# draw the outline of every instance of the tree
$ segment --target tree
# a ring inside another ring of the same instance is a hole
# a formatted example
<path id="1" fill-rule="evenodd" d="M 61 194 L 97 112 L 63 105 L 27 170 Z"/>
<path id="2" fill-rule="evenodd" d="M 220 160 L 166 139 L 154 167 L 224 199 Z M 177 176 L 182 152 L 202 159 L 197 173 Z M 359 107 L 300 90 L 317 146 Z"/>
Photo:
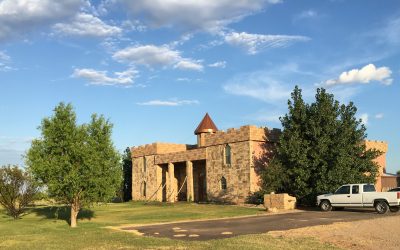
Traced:
<path id="1" fill-rule="evenodd" d="M 357 108 L 351 103 L 344 105 L 335 100 L 333 95 L 328 93 L 322 88 L 317 90 L 314 103 L 308 104 L 303 101 L 301 90 L 296 86 L 288 103 L 288 112 L 281 120 L 283 131 L 278 143 L 276 156 L 270 167 L 280 175 L 273 175 L 278 179 L 271 183 L 271 176 L 264 178 L 264 189 L 276 185 L 276 182 L 281 183 L 279 189 L 295 195 L 302 203 L 313 204 L 317 194 L 328 192 L 333 192 L 336 188 L 345 183 L 369 182 L 374 184 L 378 171 L 378 166 L 373 160 L 382 153 L 375 150 L 366 150 L 364 141 L 366 137 L 366 128 L 356 116 Z"/>
<path id="2" fill-rule="evenodd" d="M 123 158 L 122 162 L 123 166 L 123 201 L 128 201 L 132 200 L 132 161 L 130 147 L 126 148 L 126 149 L 122 158 Z"/>
<path id="3" fill-rule="evenodd" d="M 120 187 L 121 179 L 120 156 L 114 147 L 111 139 L 112 129 L 112 124 L 102 116 L 92 115 L 90 123 L 87 124 L 77 125 L 76 120 L 76 115 L 71 104 L 60 103 L 54 110 L 54 116 L 43 119 L 40 127 L 41 133 L 41 137 L 32 141 L 31 147 L 27 153 L 26 158 L 26 162 L 32 172 L 34 177 L 48 188 L 49 196 L 62 203 L 69 205 L 71 209 L 70 223 L 71 227 L 76 227 L 78 213 L 83 206 L 88 206 L 96 202 L 106 202 L 116 195 L 116 190 Z"/>
<path id="4" fill-rule="evenodd" d="M 2 166 L 0 169 L 0 203 L 6 210 L 9 215 L 16 219 L 22 214 L 24 210 L 34 199 L 38 189 L 31 177 L 27 172 L 15 166 L 7 165 L 9 166 Z"/>

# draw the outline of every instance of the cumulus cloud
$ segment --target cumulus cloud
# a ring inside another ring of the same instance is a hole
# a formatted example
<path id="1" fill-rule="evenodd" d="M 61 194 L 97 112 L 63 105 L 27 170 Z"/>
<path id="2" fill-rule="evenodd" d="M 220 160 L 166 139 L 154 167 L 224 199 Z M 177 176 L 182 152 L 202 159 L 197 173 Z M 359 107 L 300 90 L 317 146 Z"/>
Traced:
<path id="1" fill-rule="evenodd" d="M 248 74 L 244 74 L 234 78 L 226 83 L 223 88 L 227 93 L 240 96 L 245 96 L 257 99 L 271 104 L 275 104 L 280 101 L 287 100 L 290 98 L 291 89 L 272 78 L 265 72 L 259 71 L 261 72 L 253 72 Z"/>
<path id="2" fill-rule="evenodd" d="M 138 103 L 136 104 L 143 106 L 176 106 L 189 105 L 198 104 L 200 103 L 196 100 L 152 100 L 150 101 Z"/>
<path id="3" fill-rule="evenodd" d="M 338 78 L 334 79 L 330 79 L 325 82 L 325 85 L 330 86 L 346 84 L 350 84 L 361 83 L 366 84 L 372 81 L 376 81 L 381 83 L 385 85 L 389 85 L 392 84 L 393 80 L 391 77 L 392 71 L 387 67 L 381 67 L 377 68 L 374 64 L 369 64 L 360 69 L 353 69 L 349 71 L 342 72 Z"/>
<path id="4" fill-rule="evenodd" d="M 78 13 L 71 22 L 67 23 L 56 23 L 53 27 L 56 33 L 68 35 L 84 36 L 101 37 L 105 37 L 117 35 L 121 33 L 122 29 L 116 26 L 112 26 L 105 23 L 97 17 L 90 14 L 84 13 Z"/>
<path id="5" fill-rule="evenodd" d="M 239 32 L 231 32 L 224 35 L 225 42 L 231 45 L 240 47 L 246 50 L 248 54 L 256 54 L 261 51 L 268 48 L 275 48 L 286 47 L 296 42 L 302 42 L 310 40 L 310 38 L 303 36 L 279 35 L 274 35 L 254 34 L 243 32 L 237 33 Z"/>
<path id="6" fill-rule="evenodd" d="M 171 49 L 167 46 L 143 45 L 145 46 L 138 46 L 128 47 L 124 49 L 118 51 L 114 53 L 113 58 L 119 62 L 132 63 L 139 64 L 151 67 L 152 66 L 173 66 L 174 68 L 200 71 L 204 69 L 201 62 L 193 60 L 189 58 L 183 58 L 180 52 L 176 50 Z"/>
<path id="7" fill-rule="evenodd" d="M 4 0 L 0 2 L 0 41 L 19 36 L 31 31 L 36 28 L 49 25 L 61 20 L 74 16 L 77 12 L 82 4 L 83 0 L 65 0 L 61 1 L 47 0 Z"/>
<path id="8" fill-rule="evenodd" d="M 75 69 L 71 77 L 82 78 L 88 80 L 90 84 L 95 85 L 108 85 L 125 86 L 129 86 L 133 84 L 134 80 L 138 73 L 135 69 L 129 69 L 125 71 L 121 72 L 115 72 L 113 76 L 108 76 L 108 71 L 99 71 L 92 69 L 85 68 L 81 69 Z"/>
<path id="9" fill-rule="evenodd" d="M 226 0 L 187 0 L 183 1 L 173 0 L 137 0 L 133 1 L 127 0 L 122 0 L 126 5 L 128 10 L 134 14 L 139 14 L 143 15 L 149 24 L 156 27 L 163 27 L 176 26 L 184 29 L 199 30 L 217 30 L 233 22 L 240 20 L 244 17 L 251 14 L 262 10 L 269 5 L 280 3 L 280 0 L 242 0 L 238 1 Z"/>
<path id="10" fill-rule="evenodd" d="M 208 64 L 208 67 L 219 68 L 225 68 L 226 66 L 226 61 L 219 61 L 214 63 Z"/>

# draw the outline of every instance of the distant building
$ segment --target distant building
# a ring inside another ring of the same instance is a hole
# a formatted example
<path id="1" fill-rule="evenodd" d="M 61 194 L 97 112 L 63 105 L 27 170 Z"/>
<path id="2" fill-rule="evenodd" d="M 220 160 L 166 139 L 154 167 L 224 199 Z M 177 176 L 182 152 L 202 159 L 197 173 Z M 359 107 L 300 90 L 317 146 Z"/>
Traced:
<path id="1" fill-rule="evenodd" d="M 263 127 L 249 126 L 243 126 L 238 129 L 229 129 L 225 132 L 218 129 L 207 113 L 194 132 L 197 137 L 197 145 L 162 143 L 155 143 L 131 148 L 132 162 L 132 200 L 148 200 L 169 202 L 182 201 L 193 201 L 197 202 L 210 201 L 216 201 L 239 204 L 245 202 L 249 195 L 259 190 L 261 186 L 260 179 L 260 166 L 254 162 L 264 153 L 268 153 L 272 155 L 281 132 L 279 129 L 270 129 Z M 380 191 L 396 185 L 394 183 L 395 178 L 386 174 L 386 158 L 387 146 L 386 142 L 366 141 L 367 148 L 376 148 L 385 153 L 376 159 L 380 167 L 380 176 L 377 180 L 377 189 Z"/>
<path id="2" fill-rule="evenodd" d="M 378 141 L 366 140 L 365 142 L 367 151 L 369 149 L 376 149 L 382 152 L 383 152 L 383 154 L 376 158 L 375 161 L 379 166 L 379 175 L 377 179 L 375 184 L 377 191 L 386 191 L 392 188 L 394 188 L 398 186 L 398 176 L 395 174 L 391 174 L 386 172 L 386 154 L 388 150 L 388 145 L 386 142 L 382 141 Z"/>

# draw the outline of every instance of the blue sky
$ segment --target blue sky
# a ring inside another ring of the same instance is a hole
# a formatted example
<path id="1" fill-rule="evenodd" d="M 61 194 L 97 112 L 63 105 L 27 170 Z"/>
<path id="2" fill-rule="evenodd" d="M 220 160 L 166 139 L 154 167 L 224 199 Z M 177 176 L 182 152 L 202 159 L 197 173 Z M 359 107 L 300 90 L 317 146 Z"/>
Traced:
<path id="1" fill-rule="evenodd" d="M 358 109 L 358 115 L 366 124 L 369 139 L 389 142 L 388 171 L 394 172 L 400 169 L 399 96 L 400 63 L 400 4 L 398 0 L 375 1 L 371 0 L 292 1 L 288 0 L 185 0 L 115 0 L 93 1 L 69 0 L 60 1 L 42 0 L 0 0 L 0 164 L 23 163 L 20 156 L 28 148 L 32 139 L 41 135 L 37 129 L 43 117 L 51 115 L 53 108 L 62 101 L 74 104 L 80 123 L 87 122 L 92 113 L 104 114 L 114 125 L 114 143 L 122 151 L 125 147 L 155 142 L 195 143 L 193 132 L 205 113 L 209 112 L 217 126 L 222 129 L 249 124 L 280 128 L 279 116 L 285 114 L 290 93 L 296 84 L 302 87 L 306 101 L 312 101 L 317 86 L 325 87 L 343 102 L 354 101 Z"/>

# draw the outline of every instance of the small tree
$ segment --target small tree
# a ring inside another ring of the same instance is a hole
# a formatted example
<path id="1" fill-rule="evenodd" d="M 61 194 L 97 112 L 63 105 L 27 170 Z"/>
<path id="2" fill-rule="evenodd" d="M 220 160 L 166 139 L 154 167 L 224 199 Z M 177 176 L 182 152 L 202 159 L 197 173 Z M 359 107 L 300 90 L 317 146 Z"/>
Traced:
<path id="1" fill-rule="evenodd" d="M 123 158 L 122 162 L 123 166 L 123 199 L 124 201 L 128 201 L 132 200 L 132 161 L 130 147 L 126 148 L 126 149 L 122 158 Z"/>
<path id="2" fill-rule="evenodd" d="M 9 166 L 2 166 L 0 169 L 0 203 L 6 210 L 9 215 L 16 219 L 21 215 L 26 207 L 33 201 L 38 190 L 31 177 L 27 172 L 22 170 L 15 166 L 7 165 Z"/>
<path id="3" fill-rule="evenodd" d="M 41 131 L 41 138 L 32 141 L 32 145 L 27 154 L 26 161 L 36 179 L 47 186 L 50 197 L 71 207 L 71 212 L 70 223 L 71 227 L 76 227 L 78 213 L 83 206 L 90 205 L 95 202 L 106 202 L 116 195 L 116 190 L 120 187 L 121 177 L 120 157 L 113 145 L 111 138 L 112 130 L 112 124 L 102 116 L 92 115 L 90 123 L 81 125 L 76 125 L 76 116 L 72 106 L 61 103 L 54 110 L 54 114 L 52 117 L 43 119 L 41 126 L 39 128 Z"/>
<path id="4" fill-rule="evenodd" d="M 356 116 L 357 109 L 352 102 L 347 105 L 341 104 L 335 100 L 333 95 L 328 93 L 323 88 L 318 89 L 313 103 L 307 104 L 303 101 L 301 90 L 296 86 L 292 94 L 292 100 L 288 100 L 288 113 L 281 119 L 283 130 L 277 146 L 277 154 L 266 171 L 274 170 L 263 175 L 264 190 L 275 189 L 281 190 L 295 195 L 303 203 L 314 204 L 316 194 L 333 191 L 342 184 L 349 183 L 365 182 L 374 183 L 378 172 L 378 166 L 373 160 L 381 154 L 378 150 L 367 150 L 364 141 L 366 137 L 366 128 Z"/>

